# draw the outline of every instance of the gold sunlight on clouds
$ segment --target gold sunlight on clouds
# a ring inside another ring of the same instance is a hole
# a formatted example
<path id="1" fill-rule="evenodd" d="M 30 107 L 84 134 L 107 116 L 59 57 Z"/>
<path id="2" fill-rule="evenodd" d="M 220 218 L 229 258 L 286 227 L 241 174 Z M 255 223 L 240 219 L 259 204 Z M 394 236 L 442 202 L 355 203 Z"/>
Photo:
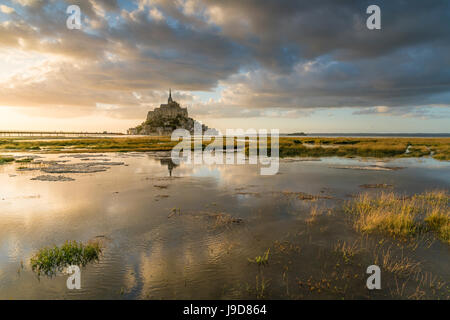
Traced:
<path id="1" fill-rule="evenodd" d="M 419 106 L 431 108 L 435 105 L 449 106 L 443 83 L 448 83 L 447 75 L 441 66 L 448 55 L 446 46 L 423 50 L 421 38 L 404 37 L 404 27 L 390 31 L 391 39 L 400 38 L 410 41 L 405 47 L 400 43 L 374 38 L 364 30 L 355 30 L 355 18 L 364 19 L 352 6 L 327 0 L 333 14 L 318 13 L 313 5 L 305 7 L 293 2 L 288 10 L 276 10 L 277 2 L 260 4 L 254 0 L 242 1 L 234 0 L 213 2 L 201 0 L 138 0 L 133 5 L 107 0 L 80 1 L 82 30 L 66 29 L 66 3 L 61 1 L 12 0 L 0 5 L 0 105 L 15 107 L 17 112 L 30 108 L 49 116 L 56 114 L 55 118 L 89 116 L 100 111 L 112 119 L 135 120 L 142 119 L 148 111 L 165 101 L 168 88 L 173 88 L 177 101 L 189 108 L 190 114 L 200 120 L 213 119 L 219 122 L 243 119 L 262 119 L 270 115 L 284 118 L 276 125 L 282 128 L 288 119 L 302 118 L 324 108 L 354 108 L 359 111 L 369 107 L 381 106 L 411 115 L 406 109 Z M 426 24 L 427 30 L 415 26 L 410 32 L 422 35 L 437 29 L 432 26 L 438 20 Z M 416 48 L 415 53 L 405 60 L 405 48 Z M 430 10 L 440 12 L 439 8 L 430 5 Z M 373 115 L 390 113 L 379 110 Z M 125 122 L 117 130 L 126 130 Z M 329 28 L 333 23 L 341 28 Z M 421 69 L 419 77 L 413 74 Z"/>
<path id="2" fill-rule="evenodd" d="M 0 5 L 0 12 L 7 14 L 11 14 L 11 13 L 15 12 L 14 8 L 9 7 L 5 5 Z"/>

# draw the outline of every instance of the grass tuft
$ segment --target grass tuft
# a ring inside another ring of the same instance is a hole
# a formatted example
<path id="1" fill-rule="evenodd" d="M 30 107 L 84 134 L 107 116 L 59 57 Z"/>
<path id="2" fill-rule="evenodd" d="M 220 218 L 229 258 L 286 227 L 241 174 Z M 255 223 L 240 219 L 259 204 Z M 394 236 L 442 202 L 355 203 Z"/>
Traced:
<path id="1" fill-rule="evenodd" d="M 8 157 L 0 156 L 0 165 L 12 162 L 15 160 L 13 157 Z"/>
<path id="2" fill-rule="evenodd" d="M 334 252 L 335 252 L 342 256 L 343 259 L 345 263 L 350 263 L 355 256 L 359 251 L 358 246 L 356 241 L 352 244 L 345 242 L 338 241 L 334 248 Z"/>
<path id="3" fill-rule="evenodd" d="M 33 161 L 33 158 L 25 158 L 21 159 L 15 160 L 16 163 L 29 163 Z"/>
<path id="4" fill-rule="evenodd" d="M 435 232 L 439 238 L 448 243 L 450 243 L 450 217 L 447 211 L 447 214 L 437 211 L 432 211 L 425 219 L 425 223 L 427 224 L 427 228 L 431 231 Z"/>
<path id="5" fill-rule="evenodd" d="M 385 270 L 395 274 L 402 277 L 408 277 L 412 275 L 416 274 L 421 271 L 421 263 L 413 260 L 406 256 L 400 255 L 402 256 L 395 255 L 392 251 L 390 247 L 386 249 L 381 249 L 375 257 L 375 264 L 381 266 Z"/>
<path id="6" fill-rule="evenodd" d="M 257 256 L 253 259 L 248 259 L 249 262 L 257 264 L 259 266 L 264 266 L 268 264 L 270 249 L 271 248 L 268 248 L 265 253 L 261 256 Z"/>
<path id="7" fill-rule="evenodd" d="M 57 271 L 61 271 L 66 267 L 72 265 L 84 266 L 91 262 L 98 261 L 102 250 L 102 248 L 99 242 L 91 242 L 86 245 L 80 242 L 72 241 L 68 241 L 60 247 L 56 246 L 52 248 L 44 248 L 39 250 L 31 259 L 31 264 L 32 270 L 38 273 L 38 275 L 44 274 L 50 276 L 54 275 Z"/>
<path id="8" fill-rule="evenodd" d="M 443 241 L 450 243 L 450 221 L 449 196 L 447 191 L 431 191 L 409 197 L 400 197 L 392 192 L 387 193 L 383 192 L 374 196 L 364 193 L 347 203 L 343 209 L 354 218 L 354 225 L 357 230 L 367 233 L 379 232 L 396 237 L 411 237 L 423 232 L 432 231 Z"/>

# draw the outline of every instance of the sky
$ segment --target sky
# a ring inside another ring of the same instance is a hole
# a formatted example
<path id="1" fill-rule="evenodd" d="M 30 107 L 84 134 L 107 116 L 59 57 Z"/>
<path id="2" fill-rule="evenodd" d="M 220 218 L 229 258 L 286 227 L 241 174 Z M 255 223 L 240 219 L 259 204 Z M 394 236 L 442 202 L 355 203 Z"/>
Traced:
<path id="1" fill-rule="evenodd" d="M 373 0 L 225 0 L 94 0 L 72 1 L 50 0 L 0 0 L 0 130 L 97 131 L 125 132 L 143 121 L 148 111 L 167 101 L 168 91 L 171 87 L 173 98 L 188 109 L 189 115 L 209 126 L 224 131 L 228 128 L 278 129 L 282 132 L 343 132 L 422 132 L 427 133 L 450 132 L 450 0 L 377 1 Z M 75 4 L 81 8 L 81 30 L 66 28 L 67 6 Z M 372 4 L 381 8 L 381 29 L 369 30 L 365 24 L 369 16 L 365 11 Z"/>

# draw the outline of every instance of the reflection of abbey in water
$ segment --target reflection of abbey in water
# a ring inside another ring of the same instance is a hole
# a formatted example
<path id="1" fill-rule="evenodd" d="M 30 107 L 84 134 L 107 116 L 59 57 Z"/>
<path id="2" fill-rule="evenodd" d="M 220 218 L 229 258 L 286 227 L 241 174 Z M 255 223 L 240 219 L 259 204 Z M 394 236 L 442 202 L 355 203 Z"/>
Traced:
<path id="1" fill-rule="evenodd" d="M 164 159 L 160 159 L 160 162 L 162 166 L 163 166 L 167 165 L 170 177 L 172 176 L 172 170 L 177 167 L 179 166 L 173 162 L 171 158 L 166 158 Z"/>
<path id="2" fill-rule="evenodd" d="M 171 90 L 170 90 L 167 104 L 161 104 L 160 107 L 148 112 L 146 121 L 145 121 L 140 125 L 134 128 L 128 129 L 128 134 L 135 135 L 152 135 L 156 136 L 171 135 L 174 129 L 186 129 L 192 134 L 194 131 L 194 126 L 197 121 L 189 117 L 188 114 L 187 108 L 182 108 L 179 103 L 173 100 L 171 94 Z M 209 129 L 206 125 L 202 125 L 203 132 Z"/>

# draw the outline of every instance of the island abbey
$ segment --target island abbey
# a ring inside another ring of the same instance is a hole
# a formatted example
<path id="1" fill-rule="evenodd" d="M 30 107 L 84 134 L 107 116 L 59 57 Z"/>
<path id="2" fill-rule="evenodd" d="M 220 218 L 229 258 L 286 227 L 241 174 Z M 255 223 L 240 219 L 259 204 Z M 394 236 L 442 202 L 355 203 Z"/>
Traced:
<path id="1" fill-rule="evenodd" d="M 140 125 L 134 128 L 128 129 L 128 134 L 133 135 L 154 135 L 156 136 L 171 135 L 174 130 L 179 129 L 185 129 L 192 133 L 194 132 L 194 126 L 197 121 L 189 117 L 188 114 L 187 108 L 182 108 L 179 103 L 173 100 L 171 94 L 171 90 L 169 90 L 169 96 L 167 104 L 161 104 L 160 107 L 148 112 L 146 121 L 145 121 Z M 202 125 L 203 132 L 209 129 L 206 125 Z"/>

